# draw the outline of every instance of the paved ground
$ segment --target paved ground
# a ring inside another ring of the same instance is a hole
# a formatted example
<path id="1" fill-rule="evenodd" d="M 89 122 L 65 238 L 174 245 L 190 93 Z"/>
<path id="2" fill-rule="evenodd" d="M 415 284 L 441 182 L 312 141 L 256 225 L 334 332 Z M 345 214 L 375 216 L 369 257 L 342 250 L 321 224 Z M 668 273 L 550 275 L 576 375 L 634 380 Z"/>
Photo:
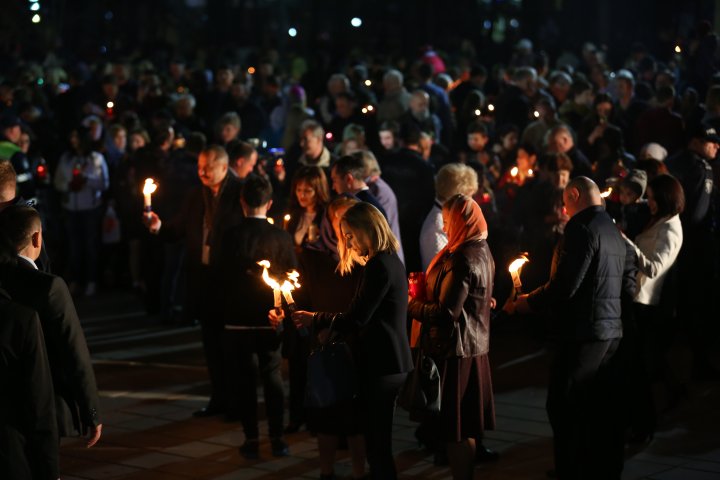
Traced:
<path id="1" fill-rule="evenodd" d="M 208 387 L 204 370 L 198 328 L 158 325 L 144 315 L 136 299 L 129 293 L 102 294 L 90 300 L 79 299 L 78 305 L 94 361 L 102 400 L 103 438 L 95 448 L 88 450 L 77 440 L 64 440 L 61 455 L 61 468 L 63 480 L 84 479 L 263 479 L 319 478 L 316 441 L 305 431 L 287 437 L 292 456 L 279 459 L 271 457 L 268 443 L 261 444 L 261 460 L 247 461 L 237 455 L 237 448 L 244 440 L 238 424 L 226 423 L 219 418 L 193 420 L 191 413 L 206 403 Z M 492 480 L 543 479 L 547 470 L 552 468 L 551 431 L 544 409 L 547 359 L 543 346 L 528 333 L 534 326 L 520 321 L 503 320 L 493 324 L 491 360 L 493 367 L 497 414 L 497 431 L 487 432 L 486 445 L 501 452 L 501 460 L 495 464 L 478 466 L 475 478 Z M 628 450 L 623 479 L 688 480 L 720 479 L 720 382 L 694 382 L 683 402 L 665 415 L 654 440 L 642 449 Z M 448 468 L 433 467 L 431 456 L 418 448 L 413 436 L 415 425 L 399 410 L 395 423 L 394 448 L 401 479 L 451 479 Z M 349 461 L 344 453 L 338 463 L 337 473 L 346 477 L 350 475 Z M 680 350 L 676 358 L 681 370 L 684 356 Z M 261 431 L 267 432 L 267 424 L 262 424 Z"/>

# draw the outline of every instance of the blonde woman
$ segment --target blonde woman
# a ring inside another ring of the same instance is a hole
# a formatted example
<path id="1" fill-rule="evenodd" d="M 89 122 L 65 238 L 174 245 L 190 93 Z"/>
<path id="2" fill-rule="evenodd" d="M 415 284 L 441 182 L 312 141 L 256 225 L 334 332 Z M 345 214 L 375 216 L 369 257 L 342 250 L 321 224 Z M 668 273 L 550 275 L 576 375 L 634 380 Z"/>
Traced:
<path id="1" fill-rule="evenodd" d="M 360 392 L 360 404 L 364 419 L 367 454 L 371 478 L 396 479 L 396 472 L 392 452 L 392 428 L 395 400 L 408 371 L 413 368 L 406 329 L 408 287 L 404 267 L 397 254 L 398 244 L 384 216 L 371 204 L 360 202 L 347 210 L 340 222 L 341 237 L 339 243 L 340 262 L 338 268 L 342 274 L 349 274 L 357 264 L 365 266 L 356 294 L 345 313 L 312 312 L 300 311 L 293 314 L 293 319 L 297 325 L 312 326 L 315 332 L 331 326 L 334 330 L 356 335 L 355 353 Z"/>

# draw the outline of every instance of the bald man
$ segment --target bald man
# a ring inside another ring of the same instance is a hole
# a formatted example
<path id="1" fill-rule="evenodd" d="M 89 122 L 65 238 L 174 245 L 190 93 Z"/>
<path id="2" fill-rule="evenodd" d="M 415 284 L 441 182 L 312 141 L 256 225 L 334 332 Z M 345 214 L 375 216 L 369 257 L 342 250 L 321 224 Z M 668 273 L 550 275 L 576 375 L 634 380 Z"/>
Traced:
<path id="1" fill-rule="evenodd" d="M 217 415 L 225 412 L 227 400 L 225 394 L 222 349 L 222 334 L 224 327 L 221 312 L 221 300 L 217 298 L 219 289 L 217 256 L 221 250 L 221 242 L 225 232 L 239 223 L 243 216 L 240 200 L 241 181 L 229 172 L 229 160 L 227 152 L 222 146 L 213 145 L 203 150 L 198 157 L 198 177 L 203 185 L 188 192 L 184 203 L 174 218 L 165 224 L 154 212 L 144 216 L 145 223 L 149 230 L 168 243 L 183 239 L 185 244 L 186 292 L 186 308 L 190 317 L 200 321 L 204 348 L 211 385 L 211 396 L 208 405 L 193 414 L 197 417 Z"/>
<path id="2" fill-rule="evenodd" d="M 620 479 L 623 459 L 623 436 L 615 399 L 618 391 L 613 359 L 622 335 L 621 312 L 621 294 L 626 252 L 625 244 L 617 228 L 603 207 L 598 186 L 589 178 L 580 176 L 570 181 L 563 192 L 565 207 L 570 218 L 554 254 L 550 278 L 547 283 L 529 294 L 520 296 L 514 306 L 517 313 L 549 311 L 557 341 L 554 349 L 548 389 L 547 410 L 554 434 L 555 470 L 559 479 Z"/>

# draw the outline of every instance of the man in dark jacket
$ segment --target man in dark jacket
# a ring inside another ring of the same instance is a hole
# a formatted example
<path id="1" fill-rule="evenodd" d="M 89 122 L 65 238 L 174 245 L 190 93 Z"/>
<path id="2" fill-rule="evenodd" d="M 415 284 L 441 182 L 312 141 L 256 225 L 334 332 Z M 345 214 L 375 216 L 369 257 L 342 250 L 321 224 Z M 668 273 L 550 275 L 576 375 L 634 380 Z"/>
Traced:
<path id="1" fill-rule="evenodd" d="M 548 416 L 553 429 L 556 474 L 559 479 L 619 479 L 622 471 L 623 437 L 615 405 L 617 394 L 617 377 L 613 372 L 611 361 L 622 337 L 621 300 L 626 252 L 625 243 L 609 215 L 604 210 L 598 186 L 587 177 L 577 177 L 568 184 L 563 193 L 567 213 L 571 218 L 566 225 L 563 238 L 556 248 L 549 281 L 529 294 L 520 296 L 514 306 L 518 313 L 549 310 L 553 313 L 558 339 L 551 368 L 547 404 Z"/>
<path id="2" fill-rule="evenodd" d="M 270 262 L 270 275 L 282 284 L 284 275 L 297 266 L 291 237 L 287 232 L 269 223 L 266 216 L 272 202 L 272 188 L 268 180 L 260 176 L 251 174 L 245 181 L 242 197 L 242 207 L 246 217 L 241 223 L 226 232 L 221 254 L 224 304 L 223 318 L 224 322 L 223 343 L 225 357 L 228 394 L 228 415 L 242 420 L 246 441 L 240 448 L 240 453 L 247 458 L 257 458 L 259 453 L 258 407 L 257 390 L 258 377 L 262 377 L 272 453 L 276 456 L 288 456 L 288 446 L 282 441 L 283 423 L 283 389 L 281 371 L 280 341 L 277 334 L 268 322 L 267 313 L 274 304 L 272 290 L 262 279 L 263 269 L 256 263 L 264 259 Z"/>
<path id="3" fill-rule="evenodd" d="M 201 152 L 198 159 L 198 173 L 202 186 L 189 192 L 182 207 L 170 222 L 163 224 L 157 214 L 151 212 L 143 218 L 151 232 L 156 233 L 165 241 L 184 239 L 187 280 L 187 290 L 186 306 L 192 318 L 198 318 L 202 328 L 202 338 L 211 385 L 211 397 L 207 406 L 193 414 L 198 417 L 216 415 L 225 412 L 226 402 L 222 348 L 222 337 L 223 327 L 218 280 L 218 255 L 222 248 L 222 241 L 225 231 L 238 224 L 242 217 L 240 201 L 241 182 L 228 172 L 228 156 L 223 147 L 211 146 Z"/>
<path id="4" fill-rule="evenodd" d="M 381 166 L 383 174 L 383 178 L 392 189 L 397 198 L 399 222 L 406 268 L 408 272 L 421 271 L 420 246 L 418 241 L 424 220 L 433 205 L 434 199 L 434 175 L 432 167 L 424 160 L 420 153 L 420 141 L 421 131 L 408 127 L 403 134 L 403 148 L 393 153 L 389 153 L 383 160 Z"/>
<path id="5" fill-rule="evenodd" d="M 9 295 L 0 288 L 0 389 L 3 393 L 0 397 L 0 479 L 23 479 L 54 480 L 58 478 L 58 445 L 51 375 L 41 326 L 36 312 L 11 301 Z"/>
<path id="6" fill-rule="evenodd" d="M 30 207 L 17 205 L 5 208 L 0 215 L 0 229 L 4 250 L 3 256 L 4 260 L 0 266 L 0 282 L 14 301 L 38 312 L 41 324 L 50 365 L 55 396 L 55 405 L 59 436 L 68 436 L 89 433 L 88 446 L 92 446 L 100 439 L 102 428 L 98 416 L 99 403 L 96 382 L 84 334 L 66 283 L 59 277 L 38 271 L 35 262 L 39 258 L 42 242 L 42 228 L 38 212 Z"/>

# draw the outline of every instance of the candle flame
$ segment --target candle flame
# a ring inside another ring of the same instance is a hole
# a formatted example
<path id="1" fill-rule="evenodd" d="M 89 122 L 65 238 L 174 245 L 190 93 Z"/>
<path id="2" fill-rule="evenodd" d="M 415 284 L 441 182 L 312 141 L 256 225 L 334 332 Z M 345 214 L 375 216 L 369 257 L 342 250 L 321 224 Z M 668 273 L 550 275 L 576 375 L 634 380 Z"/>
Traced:
<path id="1" fill-rule="evenodd" d="M 511 172 L 510 172 L 513 177 L 515 177 L 517 176 L 519 171 L 518 167 L 514 166 L 516 167 L 512 167 Z"/>
<path id="2" fill-rule="evenodd" d="M 529 177 L 531 177 L 535 174 L 534 173 L 532 169 L 529 169 L 527 174 L 528 174 Z"/>
<path id="3" fill-rule="evenodd" d="M 267 217 L 267 221 L 272 225 L 274 225 L 274 219 L 270 217 Z"/>
<path id="4" fill-rule="evenodd" d="M 529 262 L 529 259 L 524 255 L 520 255 L 519 257 L 514 260 L 513 261 L 510 265 L 508 269 L 508 270 L 511 274 L 519 272 L 521 270 L 525 263 Z"/>
<path id="5" fill-rule="evenodd" d="M 145 179 L 145 180 L 142 192 L 145 195 L 149 195 L 153 193 L 157 190 L 157 184 L 155 184 L 153 179 L 151 178 L 150 178 Z"/>
<path id="6" fill-rule="evenodd" d="M 368 87 L 372 86 L 372 81 L 368 79 L 369 80 L 365 80 L 364 84 Z"/>
<path id="7" fill-rule="evenodd" d="M 606 198 L 610 196 L 614 188 L 610 187 L 609 188 L 600 194 L 600 195 L 602 198 Z"/>
<path id="8" fill-rule="evenodd" d="M 286 279 L 281 283 L 276 279 L 270 276 L 268 268 L 269 269 L 271 265 L 268 260 L 262 260 L 257 262 L 263 269 L 262 277 L 264 282 L 274 290 L 279 290 L 286 294 L 293 291 L 301 286 L 299 282 L 299 273 L 295 270 L 286 273 Z"/>
<path id="9" fill-rule="evenodd" d="M 476 116 L 480 116 L 481 115 L 481 111 L 478 109 L 477 108 L 474 112 Z"/>
<path id="10" fill-rule="evenodd" d="M 108 101 L 106 105 L 108 109 L 110 109 L 114 108 L 114 102 L 110 101 Z"/>
<path id="11" fill-rule="evenodd" d="M 289 222 L 291 218 L 292 217 L 288 214 L 287 213 L 284 217 L 284 221 Z"/>
<path id="12" fill-rule="evenodd" d="M 678 45 L 676 45 L 674 49 L 675 52 L 679 54 L 680 52 L 681 54 L 682 50 L 680 46 Z"/>
<path id="13" fill-rule="evenodd" d="M 488 104 L 487 109 L 491 112 L 495 110 L 495 108 L 493 104 Z"/>

